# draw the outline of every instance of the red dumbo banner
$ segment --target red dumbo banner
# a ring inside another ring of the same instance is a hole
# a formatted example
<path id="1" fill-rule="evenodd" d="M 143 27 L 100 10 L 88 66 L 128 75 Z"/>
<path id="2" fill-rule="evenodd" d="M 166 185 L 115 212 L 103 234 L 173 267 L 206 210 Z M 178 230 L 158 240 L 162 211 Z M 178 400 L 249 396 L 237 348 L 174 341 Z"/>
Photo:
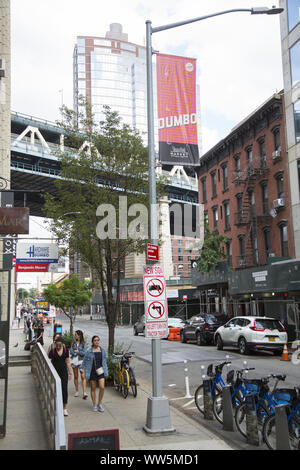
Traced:
<path id="1" fill-rule="evenodd" d="M 199 165 L 199 154 L 197 132 L 196 89 L 196 59 L 162 54 L 156 54 L 157 78 L 157 93 L 158 127 L 159 153 L 160 160 L 162 164 L 189 166 L 195 166 Z"/>

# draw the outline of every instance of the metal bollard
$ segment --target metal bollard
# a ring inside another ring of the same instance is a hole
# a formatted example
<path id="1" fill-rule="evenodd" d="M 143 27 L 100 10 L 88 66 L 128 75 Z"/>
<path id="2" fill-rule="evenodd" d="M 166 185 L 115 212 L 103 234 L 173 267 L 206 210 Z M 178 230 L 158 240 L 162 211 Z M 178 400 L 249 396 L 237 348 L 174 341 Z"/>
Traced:
<path id="1" fill-rule="evenodd" d="M 187 360 L 184 360 L 184 373 L 185 379 L 186 393 L 185 398 L 193 398 L 191 394 L 190 395 L 189 380 L 188 373 Z"/>
<path id="2" fill-rule="evenodd" d="M 212 380 L 210 379 L 207 379 L 203 380 L 203 386 L 204 398 L 203 396 L 204 402 L 204 418 L 208 420 L 213 420 L 213 403 L 211 390 L 212 386 Z"/>
<path id="3" fill-rule="evenodd" d="M 226 385 L 228 386 L 223 387 L 222 392 L 223 414 L 223 430 L 230 431 L 234 431 L 234 421 L 233 410 L 231 394 L 231 389 L 230 385 Z"/>
<path id="4" fill-rule="evenodd" d="M 287 410 L 289 405 L 283 404 L 275 407 L 275 415 L 276 437 L 276 450 L 291 450 L 290 442 L 289 437 L 289 431 L 287 415 Z"/>
<path id="5" fill-rule="evenodd" d="M 245 398 L 246 406 L 245 404 L 246 414 L 246 429 L 247 441 L 249 444 L 259 446 L 260 442 L 258 426 L 258 422 L 256 410 L 255 395 L 247 395 Z"/>

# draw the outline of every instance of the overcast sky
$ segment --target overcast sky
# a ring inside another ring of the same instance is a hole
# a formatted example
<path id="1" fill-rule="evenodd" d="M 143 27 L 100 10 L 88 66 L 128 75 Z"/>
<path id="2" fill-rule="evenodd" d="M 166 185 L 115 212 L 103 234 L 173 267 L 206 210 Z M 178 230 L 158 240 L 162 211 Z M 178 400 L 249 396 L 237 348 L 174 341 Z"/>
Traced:
<path id="1" fill-rule="evenodd" d="M 111 2 L 103 0 L 11 0 L 12 60 L 12 110 L 54 121 L 59 118 L 59 108 L 63 99 L 65 104 L 72 108 L 73 79 L 72 74 L 72 54 L 77 35 L 105 36 L 111 23 L 118 22 L 123 25 L 123 31 L 129 34 L 129 41 L 139 44 L 145 44 L 145 21 L 149 19 L 157 26 L 233 8 L 250 8 L 254 6 L 271 6 L 279 3 L 271 0 L 115 0 Z M 283 86 L 281 58 L 279 15 L 252 15 L 248 13 L 232 13 L 153 35 L 153 47 L 163 53 L 167 53 L 193 57 L 197 59 L 201 98 L 203 149 L 207 151 L 222 138 L 241 120 Z"/>
<path id="2" fill-rule="evenodd" d="M 103 0 L 11 0 L 12 93 L 12 110 L 52 121 L 59 119 L 59 108 L 62 102 L 72 108 L 73 81 L 72 62 L 74 44 L 78 35 L 105 36 L 111 23 L 121 23 L 131 42 L 145 45 L 145 20 L 151 20 L 154 27 L 229 9 L 278 5 L 278 1 L 266 0 L 115 0 L 111 2 Z M 203 151 L 207 151 L 230 132 L 232 128 L 283 86 L 279 16 L 257 15 L 253 16 L 249 13 L 232 13 L 153 35 L 153 47 L 160 52 L 196 58 L 200 81 L 202 135 Z"/>

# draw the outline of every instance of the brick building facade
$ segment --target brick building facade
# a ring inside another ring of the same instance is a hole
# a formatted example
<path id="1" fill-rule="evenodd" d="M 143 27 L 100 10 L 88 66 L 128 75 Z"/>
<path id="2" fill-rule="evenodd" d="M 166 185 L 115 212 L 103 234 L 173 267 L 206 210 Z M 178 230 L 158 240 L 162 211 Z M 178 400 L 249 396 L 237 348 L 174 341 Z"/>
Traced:
<path id="1" fill-rule="evenodd" d="M 234 128 L 230 134 L 221 141 L 201 158 L 201 165 L 198 171 L 199 187 L 199 201 L 205 205 L 205 214 L 209 222 L 210 231 L 214 228 L 229 238 L 226 248 L 229 263 L 234 269 L 239 269 L 265 265 L 277 258 L 290 258 L 294 256 L 294 250 L 290 203 L 288 170 L 285 140 L 284 98 L 282 93 L 274 95 Z"/>

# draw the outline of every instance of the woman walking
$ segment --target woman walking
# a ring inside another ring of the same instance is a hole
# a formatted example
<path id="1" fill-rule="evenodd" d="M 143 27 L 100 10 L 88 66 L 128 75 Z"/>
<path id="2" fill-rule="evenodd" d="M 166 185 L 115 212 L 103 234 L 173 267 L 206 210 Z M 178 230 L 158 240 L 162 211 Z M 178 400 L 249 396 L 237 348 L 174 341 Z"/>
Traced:
<path id="1" fill-rule="evenodd" d="M 93 411 L 98 411 L 103 412 L 104 410 L 102 403 L 102 400 L 104 395 L 105 379 L 108 375 L 108 371 L 106 357 L 106 353 L 104 349 L 100 345 L 100 338 L 97 336 L 93 336 L 92 341 L 92 347 L 88 349 L 84 357 L 82 365 L 82 370 L 84 370 L 86 379 L 90 380 L 91 393 L 91 397 L 93 405 Z M 99 389 L 98 402 L 96 405 L 96 389 L 98 383 Z"/>
<path id="2" fill-rule="evenodd" d="M 72 344 L 70 350 L 71 366 L 73 370 L 75 390 L 75 397 L 78 397 L 79 395 L 78 379 L 79 371 L 81 368 L 83 359 L 85 355 L 86 351 L 86 344 L 84 340 L 83 333 L 80 329 L 75 332 L 75 340 Z M 83 392 L 83 399 L 86 399 L 88 395 L 86 392 L 86 380 L 84 372 L 80 372 Z"/>
<path id="3" fill-rule="evenodd" d="M 70 362 L 68 349 L 65 347 L 63 339 L 61 336 L 55 338 L 55 347 L 50 350 L 48 355 L 61 380 L 64 416 L 68 416 L 67 406 L 68 400 L 68 380 L 70 380 L 72 376 L 72 372 Z"/>

